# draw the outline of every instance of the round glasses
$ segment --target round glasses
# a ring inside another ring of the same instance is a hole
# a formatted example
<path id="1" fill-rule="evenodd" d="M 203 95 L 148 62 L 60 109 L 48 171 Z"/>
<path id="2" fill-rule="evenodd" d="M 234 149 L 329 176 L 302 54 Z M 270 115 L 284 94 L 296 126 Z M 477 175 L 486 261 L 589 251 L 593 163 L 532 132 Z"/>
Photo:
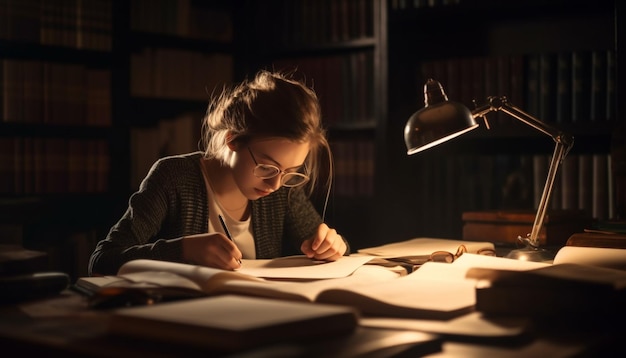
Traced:
<path id="1" fill-rule="evenodd" d="M 460 245 L 457 250 L 455 254 L 445 251 L 436 251 L 431 254 L 428 261 L 440 262 L 451 263 L 457 259 L 464 253 L 468 252 L 468 251 L 465 245 Z M 488 248 L 478 249 L 477 254 L 481 255 L 490 256 L 496 256 L 495 250 Z"/>
<path id="2" fill-rule="evenodd" d="M 452 253 L 447 251 L 437 251 L 433 252 L 429 255 L 414 255 L 388 258 L 385 260 L 402 265 L 408 272 L 412 272 L 417 269 L 426 262 L 433 262 L 452 263 L 462 255 L 469 251 L 465 245 L 460 245 L 457 249 L 456 253 Z M 488 256 L 497 256 L 495 250 L 491 248 L 484 248 L 477 250 L 476 254 Z"/>
<path id="3" fill-rule="evenodd" d="M 253 174 L 257 177 L 261 179 L 270 179 L 282 174 L 280 180 L 281 186 L 290 187 L 296 187 L 304 184 L 309 181 L 309 177 L 303 173 L 295 172 L 286 172 L 277 167 L 273 165 L 267 164 L 259 164 L 249 146 L 248 150 L 255 164 L 255 166 L 253 170 Z"/>

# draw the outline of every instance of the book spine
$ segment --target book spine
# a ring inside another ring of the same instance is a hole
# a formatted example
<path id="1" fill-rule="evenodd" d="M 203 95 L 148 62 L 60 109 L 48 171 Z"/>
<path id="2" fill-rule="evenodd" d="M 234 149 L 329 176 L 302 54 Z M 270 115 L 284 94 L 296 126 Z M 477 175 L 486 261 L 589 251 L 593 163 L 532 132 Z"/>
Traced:
<path id="1" fill-rule="evenodd" d="M 589 109 L 591 95 L 590 88 L 591 75 L 590 72 L 591 68 L 590 61 L 590 53 L 586 51 L 574 51 L 572 54 L 572 122 L 582 122 L 589 121 L 590 113 L 590 107 Z"/>
<path id="2" fill-rule="evenodd" d="M 604 121 L 606 118 L 607 94 L 607 52 L 602 50 L 591 51 L 591 67 L 590 98 L 590 121 Z"/>
<path id="3" fill-rule="evenodd" d="M 592 216 L 592 209 L 593 195 L 592 191 L 593 183 L 593 175 L 592 154 L 581 154 L 577 156 L 579 161 L 578 166 L 578 209 L 585 211 L 588 215 Z"/>
<path id="4" fill-rule="evenodd" d="M 608 154 L 592 154 L 592 174 L 593 172 L 592 181 L 592 217 L 599 220 L 604 220 L 608 219 L 608 193 L 607 189 L 608 185 L 608 175 L 609 177 L 608 168 Z"/>
<path id="5" fill-rule="evenodd" d="M 543 53 L 539 55 L 539 67 L 539 110 L 538 114 L 541 121 L 556 123 L 555 106 L 555 100 L 556 102 L 555 94 L 557 89 L 555 88 L 556 80 L 556 73 L 555 56 L 551 53 Z"/>
<path id="6" fill-rule="evenodd" d="M 572 70 L 571 65 L 572 57 L 570 52 L 561 52 L 557 54 L 557 65 L 556 73 L 557 71 L 556 88 L 556 123 L 565 123 L 572 122 Z"/>
<path id="7" fill-rule="evenodd" d="M 540 55 L 536 54 L 531 54 L 526 56 L 526 111 L 531 115 L 536 116 L 540 115 L 540 65 Z"/>
<path id="8" fill-rule="evenodd" d="M 571 155 L 571 154 L 564 158 L 561 167 L 561 182 L 562 194 L 561 209 L 566 210 L 574 210 L 578 209 L 578 183 L 579 175 L 578 169 L 579 159 L 577 155 Z"/>

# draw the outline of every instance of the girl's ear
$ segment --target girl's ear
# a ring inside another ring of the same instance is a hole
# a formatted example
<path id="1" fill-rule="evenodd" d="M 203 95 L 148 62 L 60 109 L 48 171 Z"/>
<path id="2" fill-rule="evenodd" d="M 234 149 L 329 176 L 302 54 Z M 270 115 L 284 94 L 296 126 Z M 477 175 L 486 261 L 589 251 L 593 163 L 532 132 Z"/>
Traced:
<path id="1" fill-rule="evenodd" d="M 230 132 L 228 132 L 228 133 L 226 136 L 226 144 L 232 152 L 233 151 L 237 151 L 239 147 L 238 142 L 236 139 L 237 137 Z"/>

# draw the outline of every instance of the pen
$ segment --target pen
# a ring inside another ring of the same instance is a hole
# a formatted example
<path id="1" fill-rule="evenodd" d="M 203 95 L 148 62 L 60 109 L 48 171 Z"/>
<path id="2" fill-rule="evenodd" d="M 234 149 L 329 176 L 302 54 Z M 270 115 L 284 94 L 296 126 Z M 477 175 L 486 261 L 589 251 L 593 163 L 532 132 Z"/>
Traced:
<path id="1" fill-rule="evenodd" d="M 226 235 L 236 247 L 236 244 L 230 233 L 226 224 L 222 216 L 223 215 L 218 215 L 218 217 L 225 233 Z M 241 260 L 237 260 L 240 265 L 242 263 Z"/>

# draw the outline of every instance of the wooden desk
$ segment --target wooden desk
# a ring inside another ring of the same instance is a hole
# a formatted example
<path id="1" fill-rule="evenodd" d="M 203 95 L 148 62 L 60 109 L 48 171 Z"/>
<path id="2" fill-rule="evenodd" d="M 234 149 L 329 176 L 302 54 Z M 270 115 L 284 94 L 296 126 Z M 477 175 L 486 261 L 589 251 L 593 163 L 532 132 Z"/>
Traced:
<path id="1" fill-rule="evenodd" d="M 274 357 L 278 356 L 301 357 L 413 357 L 422 356 L 437 357 L 460 356 L 468 357 L 535 356 L 563 357 L 570 356 L 603 356 L 610 354 L 626 353 L 625 346 L 618 341 L 626 330 L 624 326 L 616 328 L 600 324 L 589 324 L 567 319 L 542 323 L 531 332 L 513 340 L 499 341 L 470 339 L 466 337 L 440 336 L 407 329 L 391 329 L 360 327 L 352 335 L 316 342 L 291 342 L 263 347 L 226 356 L 233 357 Z M 202 351 L 164 342 L 145 342 L 107 335 L 108 312 L 88 310 L 85 297 L 70 291 L 65 291 L 58 295 L 50 298 L 13 305 L 0 306 L 0 344 L 6 352 L 18 352 L 24 355 L 43 353 L 57 353 L 65 356 L 98 357 L 173 357 L 218 356 L 224 353 Z"/>
<path id="2" fill-rule="evenodd" d="M 166 342 L 146 342 L 108 335 L 107 328 L 110 315 L 105 311 L 89 310 L 85 297 L 70 291 L 66 291 L 57 296 L 41 300 L 14 305 L 0 306 L 0 345 L 6 352 L 17 352 L 26 356 L 44 353 L 48 355 L 61 354 L 62 356 L 99 357 L 203 357 L 227 356 L 232 357 L 275 357 L 279 356 L 300 357 L 354 357 L 358 356 L 379 357 L 399 356 L 414 357 L 440 351 L 442 342 L 441 337 L 420 332 L 360 327 L 352 334 L 334 339 L 314 342 L 291 342 L 260 347 L 253 350 L 229 354 L 170 344 Z"/>

